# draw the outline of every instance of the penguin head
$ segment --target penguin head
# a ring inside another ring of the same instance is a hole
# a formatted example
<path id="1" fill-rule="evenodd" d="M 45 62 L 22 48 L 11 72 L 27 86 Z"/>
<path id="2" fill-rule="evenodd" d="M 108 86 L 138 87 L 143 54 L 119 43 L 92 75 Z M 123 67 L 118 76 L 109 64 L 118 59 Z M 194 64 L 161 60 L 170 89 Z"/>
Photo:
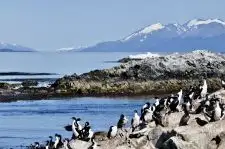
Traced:
<path id="1" fill-rule="evenodd" d="M 77 122 L 82 120 L 79 118 L 76 119 Z"/>
<path id="2" fill-rule="evenodd" d="M 136 110 L 134 110 L 134 113 L 138 113 L 138 111 Z"/>
<path id="3" fill-rule="evenodd" d="M 125 115 L 124 117 L 124 114 L 121 114 L 120 117 L 120 119 L 124 119 Z"/>
<path id="4" fill-rule="evenodd" d="M 39 147 L 39 142 L 36 142 L 34 143 L 36 148 Z"/>
<path id="5" fill-rule="evenodd" d="M 61 135 L 56 133 L 55 136 L 57 138 L 61 139 Z"/>
<path id="6" fill-rule="evenodd" d="M 89 122 L 85 122 L 85 127 L 89 126 L 90 125 Z"/>
<path id="7" fill-rule="evenodd" d="M 74 117 L 70 118 L 73 120 L 76 120 L 76 118 Z"/>
<path id="8" fill-rule="evenodd" d="M 53 139 L 53 137 L 51 136 L 48 137 L 51 139 Z"/>

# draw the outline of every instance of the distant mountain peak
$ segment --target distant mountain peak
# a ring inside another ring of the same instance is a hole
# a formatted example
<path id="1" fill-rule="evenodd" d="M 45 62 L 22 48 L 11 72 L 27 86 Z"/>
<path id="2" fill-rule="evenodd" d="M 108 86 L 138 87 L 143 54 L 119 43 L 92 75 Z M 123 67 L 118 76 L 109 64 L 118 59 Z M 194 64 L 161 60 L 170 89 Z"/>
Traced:
<path id="1" fill-rule="evenodd" d="M 203 25 L 211 24 L 212 23 L 216 23 L 220 24 L 225 25 L 225 22 L 219 19 L 209 19 L 205 20 L 201 19 L 194 19 L 190 21 L 187 23 L 188 28 L 189 27 L 190 28 L 194 26 Z"/>
<path id="2" fill-rule="evenodd" d="M 34 49 L 26 47 L 16 44 L 11 44 L 3 42 L 0 42 L 0 52 L 31 52 L 36 51 Z"/>
<path id="3" fill-rule="evenodd" d="M 155 31 L 161 30 L 162 29 L 166 27 L 160 23 L 155 23 L 157 24 L 153 24 L 146 27 L 128 36 L 123 39 L 123 41 L 129 40 L 130 39 L 138 35 L 149 34 L 150 34 Z"/>

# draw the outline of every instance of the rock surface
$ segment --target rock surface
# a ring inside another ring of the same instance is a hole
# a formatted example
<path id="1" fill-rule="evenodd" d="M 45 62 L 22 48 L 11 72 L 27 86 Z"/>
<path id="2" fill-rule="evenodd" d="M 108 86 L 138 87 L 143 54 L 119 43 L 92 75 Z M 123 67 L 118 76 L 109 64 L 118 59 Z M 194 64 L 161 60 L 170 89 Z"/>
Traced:
<path id="1" fill-rule="evenodd" d="M 144 59 L 140 61 L 130 61 L 110 69 L 98 70 L 91 71 L 91 72 L 78 75 L 75 74 L 70 76 L 66 76 L 62 78 L 57 80 L 52 86 L 57 94 L 84 95 L 119 95 L 160 94 L 166 94 L 177 91 L 181 88 L 186 89 L 194 85 L 199 84 L 199 80 L 206 78 L 209 85 L 209 91 L 213 91 L 217 90 L 221 88 L 221 78 L 224 78 L 225 70 L 225 56 L 219 54 L 213 53 L 206 51 L 192 51 L 194 52 L 183 54 L 173 54 L 164 56 L 148 58 Z"/>
<path id="2" fill-rule="evenodd" d="M 184 126 L 179 126 L 179 122 L 184 113 L 185 112 L 176 112 L 168 115 L 168 126 L 164 127 L 160 126 L 156 126 L 150 122 L 147 127 L 140 130 L 136 130 L 132 133 L 130 127 L 123 130 L 119 129 L 115 138 L 109 139 L 106 137 L 104 132 L 95 133 L 94 139 L 97 144 L 98 145 L 96 149 L 225 149 L 225 120 L 221 120 L 214 122 L 210 122 L 204 126 L 200 126 L 196 121 L 195 118 L 198 117 L 204 120 L 203 114 L 190 114 L 190 120 L 188 121 L 188 125 Z M 78 149 L 76 148 L 89 149 L 93 143 L 78 140 L 72 140 L 69 144 L 69 149 Z M 222 89 L 210 95 L 211 96 L 215 96 L 213 95 L 224 97 L 225 91 Z M 221 98 L 222 102 L 225 102 L 224 98 Z"/>

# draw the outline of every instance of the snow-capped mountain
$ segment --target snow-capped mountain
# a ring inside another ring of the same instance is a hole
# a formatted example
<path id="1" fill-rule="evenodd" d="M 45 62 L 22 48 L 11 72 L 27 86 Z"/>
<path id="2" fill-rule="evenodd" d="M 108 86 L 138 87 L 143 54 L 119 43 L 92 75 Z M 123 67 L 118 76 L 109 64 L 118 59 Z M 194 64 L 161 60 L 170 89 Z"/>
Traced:
<path id="1" fill-rule="evenodd" d="M 84 48 L 83 47 L 82 51 L 100 51 L 98 52 L 105 51 L 103 52 L 127 51 L 131 52 L 136 51 L 141 52 L 148 51 L 159 52 L 157 51 L 164 52 L 185 51 L 189 50 L 198 49 L 208 49 L 223 52 L 225 49 L 225 22 L 219 19 L 209 19 L 205 20 L 201 19 L 195 19 L 191 20 L 184 24 L 178 24 L 178 23 L 163 25 L 165 24 L 158 23 L 147 26 L 139 30 L 120 40 L 115 41 L 103 42 L 90 47 Z"/>
<path id="2" fill-rule="evenodd" d="M 0 43 L 0 52 L 32 52 L 36 50 L 26 47 L 15 44 L 12 44 L 1 42 Z"/>

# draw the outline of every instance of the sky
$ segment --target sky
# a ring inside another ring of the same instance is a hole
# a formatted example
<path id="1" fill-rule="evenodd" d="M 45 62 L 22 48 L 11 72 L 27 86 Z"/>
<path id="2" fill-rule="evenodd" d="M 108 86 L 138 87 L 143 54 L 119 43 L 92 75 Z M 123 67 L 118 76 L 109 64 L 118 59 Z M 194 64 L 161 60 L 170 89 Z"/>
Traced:
<path id="1" fill-rule="evenodd" d="M 148 25 L 159 22 L 164 24 L 171 23 L 179 23 L 183 24 L 189 20 L 196 18 L 200 18 L 204 19 L 211 18 L 217 18 L 225 20 L 225 0 L 0 0 L 0 42 L 13 43 L 33 48 L 40 51 L 54 51 L 61 48 L 93 45 L 99 42 L 116 40 L 121 39 L 135 31 Z"/>

